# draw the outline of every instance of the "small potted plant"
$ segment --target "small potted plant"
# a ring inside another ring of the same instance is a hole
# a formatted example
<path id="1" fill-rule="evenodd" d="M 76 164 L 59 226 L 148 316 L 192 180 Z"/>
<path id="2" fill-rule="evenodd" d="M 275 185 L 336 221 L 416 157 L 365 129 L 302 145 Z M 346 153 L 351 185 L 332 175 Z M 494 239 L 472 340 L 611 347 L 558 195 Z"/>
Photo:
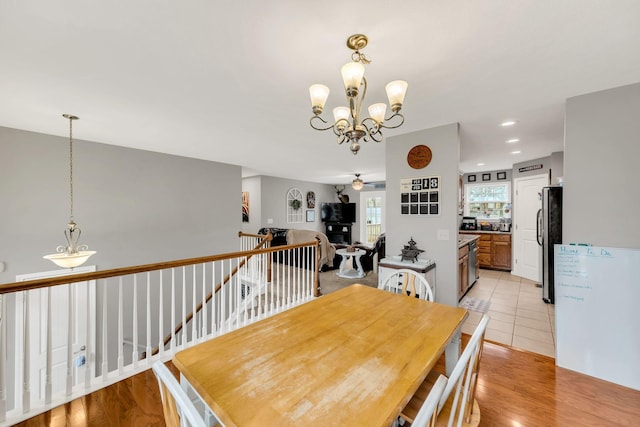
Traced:
<path id="1" fill-rule="evenodd" d="M 300 209 L 302 205 L 302 201 L 299 199 L 292 199 L 290 203 L 291 207 L 295 210 L 299 210 Z"/>

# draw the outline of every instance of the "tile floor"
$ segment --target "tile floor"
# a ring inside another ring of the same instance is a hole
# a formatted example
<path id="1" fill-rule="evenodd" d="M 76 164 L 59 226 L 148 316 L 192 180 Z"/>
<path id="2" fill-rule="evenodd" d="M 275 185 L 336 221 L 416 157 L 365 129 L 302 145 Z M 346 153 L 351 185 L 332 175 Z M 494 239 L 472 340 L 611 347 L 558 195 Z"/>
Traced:
<path id="1" fill-rule="evenodd" d="M 542 301 L 542 289 L 536 286 L 535 282 L 512 275 L 508 272 L 480 269 L 480 277 L 466 295 L 490 301 L 489 314 L 491 318 L 485 336 L 487 340 L 505 344 L 518 348 L 545 355 L 555 358 L 555 313 L 553 304 L 547 304 Z M 474 311 L 469 311 L 469 316 L 463 325 L 462 331 L 471 334 L 480 320 L 482 313 Z"/>

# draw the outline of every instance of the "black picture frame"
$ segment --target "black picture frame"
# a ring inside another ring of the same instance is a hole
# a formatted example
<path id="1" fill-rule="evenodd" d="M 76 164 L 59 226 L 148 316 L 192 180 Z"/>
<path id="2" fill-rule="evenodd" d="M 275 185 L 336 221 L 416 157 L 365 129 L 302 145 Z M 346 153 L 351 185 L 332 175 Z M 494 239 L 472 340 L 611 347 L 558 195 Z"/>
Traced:
<path id="1" fill-rule="evenodd" d="M 482 181 L 490 181 L 491 179 L 491 174 L 489 173 L 483 173 L 482 176 Z"/>
<path id="2" fill-rule="evenodd" d="M 468 182 L 476 182 L 476 175 L 474 174 L 472 175 L 468 175 Z"/>
<path id="3" fill-rule="evenodd" d="M 497 172 L 497 180 L 506 180 L 506 172 Z"/>

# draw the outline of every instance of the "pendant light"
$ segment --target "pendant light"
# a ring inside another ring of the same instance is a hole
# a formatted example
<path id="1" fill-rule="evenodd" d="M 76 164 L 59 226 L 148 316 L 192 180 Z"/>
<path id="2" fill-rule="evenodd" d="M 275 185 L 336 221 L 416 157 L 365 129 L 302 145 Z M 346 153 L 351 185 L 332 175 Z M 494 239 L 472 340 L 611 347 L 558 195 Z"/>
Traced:
<path id="1" fill-rule="evenodd" d="M 91 256 L 97 251 L 89 251 L 87 245 L 79 245 L 78 242 L 81 234 L 81 230 L 74 221 L 73 210 L 73 150 L 72 127 L 73 121 L 80 119 L 76 116 L 68 114 L 63 114 L 63 117 L 69 120 L 69 169 L 70 209 L 70 217 L 68 225 L 64 232 L 67 243 L 66 247 L 62 245 L 56 248 L 56 253 L 44 256 L 43 258 L 47 259 L 64 268 L 72 268 L 80 266 Z"/>

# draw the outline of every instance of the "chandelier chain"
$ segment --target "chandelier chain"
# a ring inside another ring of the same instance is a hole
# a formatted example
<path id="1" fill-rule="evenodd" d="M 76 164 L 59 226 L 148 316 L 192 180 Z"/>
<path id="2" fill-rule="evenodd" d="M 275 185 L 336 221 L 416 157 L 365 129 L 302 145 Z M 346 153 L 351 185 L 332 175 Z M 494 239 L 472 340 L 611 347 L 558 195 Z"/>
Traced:
<path id="1" fill-rule="evenodd" d="M 70 173 L 69 177 L 70 191 L 70 222 L 74 222 L 73 209 L 73 152 L 72 125 L 73 119 L 69 117 L 69 128 L 70 126 L 69 135 L 70 135 L 69 140 L 69 161 L 70 167 L 69 169 Z"/>

